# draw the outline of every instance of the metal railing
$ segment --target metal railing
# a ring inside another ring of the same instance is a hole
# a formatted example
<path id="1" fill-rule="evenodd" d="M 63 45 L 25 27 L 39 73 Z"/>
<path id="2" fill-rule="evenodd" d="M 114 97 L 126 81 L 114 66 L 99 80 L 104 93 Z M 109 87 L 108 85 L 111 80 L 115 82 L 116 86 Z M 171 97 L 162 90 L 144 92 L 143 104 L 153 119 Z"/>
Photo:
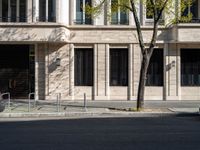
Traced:
<path id="1" fill-rule="evenodd" d="M 8 92 L 4 93 L 3 92 L 0 96 L 0 97 L 2 100 L 4 95 L 5 97 L 7 94 L 8 98 L 8 110 L 10 110 L 11 100 L 10 93 Z"/>

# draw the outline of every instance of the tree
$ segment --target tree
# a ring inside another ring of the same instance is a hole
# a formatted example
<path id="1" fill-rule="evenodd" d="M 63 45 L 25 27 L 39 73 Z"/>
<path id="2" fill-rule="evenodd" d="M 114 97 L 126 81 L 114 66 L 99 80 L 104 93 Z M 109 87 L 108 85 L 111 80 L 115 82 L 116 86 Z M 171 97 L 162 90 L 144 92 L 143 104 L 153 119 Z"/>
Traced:
<path id="1" fill-rule="evenodd" d="M 137 35 L 139 44 L 141 51 L 142 56 L 140 72 L 139 83 L 137 97 L 137 109 L 138 111 L 144 108 L 144 95 L 147 76 L 147 72 L 150 60 L 154 50 L 155 45 L 156 45 L 158 29 L 160 21 L 162 17 L 163 13 L 173 16 L 168 22 L 165 26 L 168 26 L 172 24 L 176 24 L 181 21 L 182 22 L 186 22 L 191 19 L 192 15 L 193 14 L 189 14 L 186 16 L 182 17 L 182 12 L 184 12 L 186 8 L 191 6 L 193 0 L 183 0 L 179 3 L 178 0 L 112 0 L 112 10 L 118 10 L 119 6 L 123 11 L 125 11 L 129 10 L 133 15 L 137 32 Z M 144 40 L 142 32 L 142 28 L 137 11 L 137 6 L 140 2 L 141 3 L 145 6 L 146 6 L 147 11 L 147 15 L 152 17 L 153 20 L 152 33 L 151 41 L 147 44 L 144 43 Z M 109 4 L 109 0 L 101 0 L 92 7 L 88 5 L 86 5 L 86 13 L 89 13 L 93 15 L 93 17 L 100 14 L 104 4 Z"/>

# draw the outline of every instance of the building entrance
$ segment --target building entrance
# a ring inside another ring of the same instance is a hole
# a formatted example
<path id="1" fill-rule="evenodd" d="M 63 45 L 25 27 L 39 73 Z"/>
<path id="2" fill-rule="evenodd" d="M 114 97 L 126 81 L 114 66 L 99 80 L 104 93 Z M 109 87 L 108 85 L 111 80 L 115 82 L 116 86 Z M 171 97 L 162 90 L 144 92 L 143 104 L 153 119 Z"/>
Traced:
<path id="1" fill-rule="evenodd" d="M 34 77 L 35 71 L 34 46 L 30 45 L 0 45 L 0 92 L 2 93 L 6 92 L 10 92 L 11 96 L 11 98 L 15 99 L 19 99 L 28 98 L 28 94 L 31 92 L 34 92 L 34 88 L 35 76 Z"/>

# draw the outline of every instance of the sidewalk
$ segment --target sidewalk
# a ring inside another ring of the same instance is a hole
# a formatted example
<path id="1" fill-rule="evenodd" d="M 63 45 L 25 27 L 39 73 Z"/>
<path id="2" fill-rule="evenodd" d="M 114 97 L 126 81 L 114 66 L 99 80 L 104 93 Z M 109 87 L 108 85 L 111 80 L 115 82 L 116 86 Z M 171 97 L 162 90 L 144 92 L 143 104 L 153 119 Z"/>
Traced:
<path id="1" fill-rule="evenodd" d="M 145 101 L 145 110 L 141 112 L 137 112 L 133 111 L 136 106 L 136 101 L 88 101 L 86 107 L 84 107 L 83 101 L 61 101 L 60 107 L 56 102 L 48 101 L 38 101 L 36 107 L 34 107 L 32 102 L 29 110 L 28 104 L 28 100 L 16 100 L 11 103 L 10 109 L 6 108 L 1 114 L 0 112 L 0 118 L 25 117 L 76 117 L 93 116 L 106 115 L 123 116 L 151 114 L 158 114 L 162 115 L 163 114 L 188 113 L 199 113 L 200 101 Z"/>

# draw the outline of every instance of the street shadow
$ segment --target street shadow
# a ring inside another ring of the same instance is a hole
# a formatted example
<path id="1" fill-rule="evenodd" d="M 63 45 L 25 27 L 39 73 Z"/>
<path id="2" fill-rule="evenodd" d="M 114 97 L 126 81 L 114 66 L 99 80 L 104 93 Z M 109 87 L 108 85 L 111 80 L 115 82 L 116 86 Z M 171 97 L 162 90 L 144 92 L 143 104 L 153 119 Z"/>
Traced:
<path id="1" fill-rule="evenodd" d="M 1 149 L 5 150 L 8 149 L 27 149 L 31 150 L 40 149 L 45 150 L 49 149 L 56 150 L 111 150 L 144 150 L 149 149 L 160 150 L 179 149 L 183 150 L 190 149 L 200 149 L 200 129 L 199 127 L 200 121 L 196 119 L 200 116 L 185 117 L 181 117 L 174 115 L 150 115 L 145 117 L 141 115 L 140 117 L 136 116 L 128 117 L 115 117 L 103 118 L 99 117 L 93 118 L 84 118 L 70 119 L 71 118 L 61 119 L 63 118 L 38 120 L 23 119 L 26 121 L 20 121 L 17 119 L 13 119 L 16 121 L 0 121 L 0 139 Z M 180 143 L 187 143 L 187 146 Z M 94 117 L 93 115 L 88 117 Z"/>

